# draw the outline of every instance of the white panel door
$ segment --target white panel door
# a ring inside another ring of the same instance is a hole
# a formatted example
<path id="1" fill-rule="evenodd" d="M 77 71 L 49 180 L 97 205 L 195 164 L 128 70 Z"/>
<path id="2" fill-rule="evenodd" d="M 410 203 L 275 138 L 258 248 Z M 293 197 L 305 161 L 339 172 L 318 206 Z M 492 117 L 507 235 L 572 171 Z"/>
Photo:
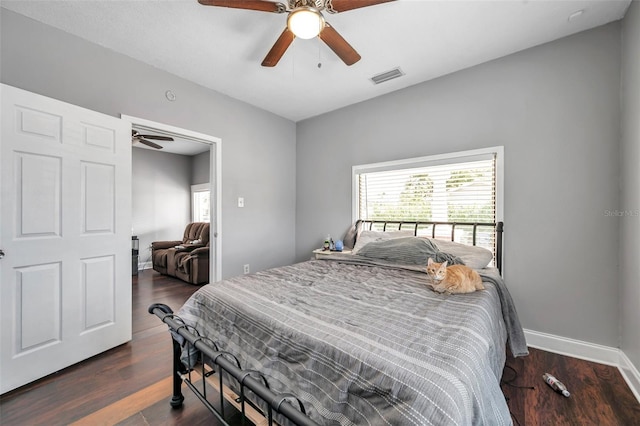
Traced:
<path id="1" fill-rule="evenodd" d="M 4 393 L 123 343 L 131 340 L 131 264 L 130 260 L 131 198 L 131 167 L 130 124 L 122 120 L 8 86 L 2 84 L 0 95 L 2 99 L 2 122 L 0 145 L 0 247 L 5 255 L 0 261 L 0 393 Z"/>

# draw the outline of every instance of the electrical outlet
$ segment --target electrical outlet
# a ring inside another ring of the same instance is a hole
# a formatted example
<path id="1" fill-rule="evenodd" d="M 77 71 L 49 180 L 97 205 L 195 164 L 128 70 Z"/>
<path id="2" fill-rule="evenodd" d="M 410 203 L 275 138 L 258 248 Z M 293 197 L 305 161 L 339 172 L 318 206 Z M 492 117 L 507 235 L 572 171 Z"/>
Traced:
<path id="1" fill-rule="evenodd" d="M 242 197 L 238 197 L 238 207 L 242 208 L 243 206 L 244 208 L 244 198 Z"/>
<path id="2" fill-rule="evenodd" d="M 250 272 L 250 266 L 249 264 L 245 264 L 243 267 L 243 270 L 244 274 L 249 274 Z"/>

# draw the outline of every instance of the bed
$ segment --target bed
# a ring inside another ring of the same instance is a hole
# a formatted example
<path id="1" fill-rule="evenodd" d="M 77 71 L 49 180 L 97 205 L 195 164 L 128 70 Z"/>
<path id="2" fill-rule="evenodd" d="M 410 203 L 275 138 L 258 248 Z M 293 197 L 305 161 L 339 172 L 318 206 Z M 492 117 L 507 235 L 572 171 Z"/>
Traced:
<path id="1" fill-rule="evenodd" d="M 201 287 L 175 315 L 166 307 L 155 305 L 149 308 L 171 326 L 174 344 L 174 407 L 182 403 L 178 378 L 192 387 L 189 373 L 197 363 L 214 367 L 201 375 L 211 375 L 221 367 L 230 367 L 230 373 L 218 373 L 220 383 L 227 382 L 243 412 L 246 402 L 272 420 L 282 424 L 362 425 L 450 425 L 511 424 L 511 417 L 499 385 L 508 346 L 514 356 L 527 355 L 526 342 L 512 301 L 498 268 L 489 266 L 477 269 L 483 279 L 485 290 L 467 294 L 442 295 L 431 290 L 422 259 L 426 256 L 483 266 L 475 247 L 446 244 L 434 239 L 437 225 L 451 230 L 451 240 L 465 224 L 419 222 L 390 225 L 386 221 L 363 223 L 369 232 L 362 231 L 352 254 L 329 252 L 315 259 L 254 274 L 236 277 Z M 502 223 L 494 224 L 466 224 L 475 243 L 481 229 L 491 226 L 491 237 L 498 250 L 490 256 L 496 266 L 501 266 Z M 418 235 L 427 228 L 433 233 L 428 238 Z M 371 231 L 375 224 L 380 231 Z"/>

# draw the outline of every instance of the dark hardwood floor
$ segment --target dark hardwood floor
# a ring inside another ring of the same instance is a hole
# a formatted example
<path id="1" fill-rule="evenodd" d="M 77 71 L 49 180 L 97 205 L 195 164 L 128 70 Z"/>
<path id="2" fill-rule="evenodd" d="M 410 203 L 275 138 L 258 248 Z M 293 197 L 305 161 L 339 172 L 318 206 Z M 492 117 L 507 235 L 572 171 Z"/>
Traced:
<path id="1" fill-rule="evenodd" d="M 185 403 L 181 409 L 171 409 L 168 403 L 171 393 L 171 341 L 166 327 L 158 318 L 147 313 L 148 306 L 153 303 L 164 303 L 176 310 L 198 287 L 146 270 L 133 279 L 133 337 L 132 341 L 11 392 L 0 397 L 0 424 L 5 425 L 181 425 L 218 424 L 188 389 L 184 391 Z M 640 405 L 624 381 L 617 368 L 584 361 L 531 348 L 529 357 L 509 360 L 505 369 L 502 386 L 516 425 L 640 425 Z M 552 373 L 566 385 L 572 394 L 568 399 L 556 393 L 543 382 L 541 376 L 546 372 Z M 513 386 L 535 387 L 532 389 Z"/>
<path id="2" fill-rule="evenodd" d="M 515 425 L 614 425 L 627 426 L 640 425 L 640 405 L 617 368 L 552 353 L 529 347 L 530 355 L 523 358 L 509 358 L 504 372 L 502 389 L 508 401 Z M 571 394 L 568 398 L 554 391 L 541 378 L 545 372 L 551 373 L 567 387 Z M 517 388 L 512 385 L 526 387 Z"/>

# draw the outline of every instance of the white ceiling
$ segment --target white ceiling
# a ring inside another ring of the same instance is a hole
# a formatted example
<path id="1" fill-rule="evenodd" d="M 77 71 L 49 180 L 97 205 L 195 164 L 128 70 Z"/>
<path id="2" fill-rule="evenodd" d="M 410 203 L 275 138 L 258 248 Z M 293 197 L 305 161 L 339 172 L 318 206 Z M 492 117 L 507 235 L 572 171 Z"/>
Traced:
<path id="1" fill-rule="evenodd" d="M 325 14 L 325 18 L 362 55 L 362 60 L 349 68 L 318 39 L 306 40 L 296 39 L 275 68 L 264 68 L 260 63 L 286 25 L 286 15 L 200 5 L 196 0 L 2 0 L 2 6 L 225 94 L 294 121 L 298 121 L 381 95 L 622 18 L 632 0 L 568 0 L 434 1 L 402 0 L 336 14 Z M 407 75 L 375 86 L 369 79 L 375 75 L 399 66 Z M 585 12 L 574 20 L 568 17 L 579 9 Z"/>

